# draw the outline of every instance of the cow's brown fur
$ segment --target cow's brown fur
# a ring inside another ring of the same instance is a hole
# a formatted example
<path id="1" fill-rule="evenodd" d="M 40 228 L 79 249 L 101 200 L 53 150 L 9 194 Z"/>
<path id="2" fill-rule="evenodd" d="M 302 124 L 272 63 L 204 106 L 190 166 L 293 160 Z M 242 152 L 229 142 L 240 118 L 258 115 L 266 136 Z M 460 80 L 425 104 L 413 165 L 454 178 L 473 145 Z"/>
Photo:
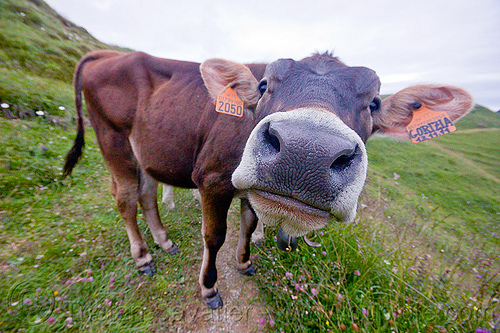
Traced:
<path id="1" fill-rule="evenodd" d="M 373 130 L 391 132 L 408 122 L 407 107 L 416 98 L 425 101 L 437 101 L 436 106 L 445 105 L 446 112 L 458 106 L 450 104 L 461 94 L 470 99 L 468 94 L 449 92 L 447 88 L 419 86 L 384 101 L 381 109 L 370 113 L 370 101 L 378 99 L 379 80 L 374 72 L 366 68 L 348 67 L 329 54 L 315 55 L 300 62 L 289 59 L 276 61 L 266 71 L 266 64 L 245 65 L 214 58 L 202 64 L 195 63 L 156 58 L 142 53 L 122 53 L 114 51 L 95 51 L 84 56 L 76 66 L 74 81 L 78 128 L 74 146 L 67 155 L 64 174 L 69 175 L 80 157 L 84 143 L 82 92 L 85 97 L 89 119 L 95 131 L 101 151 L 112 176 L 112 192 L 125 225 L 135 263 L 145 274 L 153 274 L 155 270 L 152 258 L 137 226 L 137 202 L 141 206 L 155 242 L 167 252 L 177 252 L 177 247 L 168 237 L 159 217 L 156 197 L 158 181 L 175 186 L 199 189 L 203 216 L 202 233 L 205 245 L 204 257 L 200 275 L 202 299 L 214 309 L 222 305 L 216 286 L 217 272 L 215 265 L 217 253 L 225 240 L 227 210 L 236 191 L 231 178 L 241 159 L 248 137 L 259 120 L 272 113 L 310 107 L 319 108 L 321 113 L 332 113 L 332 123 L 342 122 L 344 130 L 351 131 L 361 146 Z M 237 252 L 238 268 L 246 274 L 253 274 L 254 269 L 250 260 L 249 241 L 257 223 L 257 217 L 248 200 L 243 197 L 241 230 Z M 214 98 L 228 87 L 232 87 L 244 103 L 244 116 L 240 118 L 220 114 L 214 111 Z M 257 88 L 258 80 L 269 72 L 269 88 L 262 97 Z M 461 101 L 459 114 L 466 112 L 470 105 Z M 350 162 L 354 155 L 350 153 L 345 160 Z M 320 142 L 327 148 L 328 139 Z M 327 167 L 333 162 L 326 157 Z"/>

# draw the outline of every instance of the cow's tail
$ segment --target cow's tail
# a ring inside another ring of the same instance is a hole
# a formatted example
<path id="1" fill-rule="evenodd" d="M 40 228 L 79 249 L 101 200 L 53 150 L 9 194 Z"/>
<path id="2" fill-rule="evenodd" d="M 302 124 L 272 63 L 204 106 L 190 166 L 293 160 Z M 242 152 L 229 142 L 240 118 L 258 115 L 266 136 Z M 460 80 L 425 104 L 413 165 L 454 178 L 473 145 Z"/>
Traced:
<path id="1" fill-rule="evenodd" d="M 66 156 L 63 172 L 63 178 L 71 174 L 72 170 L 78 162 L 82 154 L 85 143 L 84 136 L 84 115 L 82 99 L 82 82 L 81 77 L 83 68 L 87 62 L 94 60 L 97 58 L 95 53 L 90 53 L 82 58 L 75 67 L 73 82 L 75 94 L 75 102 L 77 121 L 77 134 L 73 146 Z"/>

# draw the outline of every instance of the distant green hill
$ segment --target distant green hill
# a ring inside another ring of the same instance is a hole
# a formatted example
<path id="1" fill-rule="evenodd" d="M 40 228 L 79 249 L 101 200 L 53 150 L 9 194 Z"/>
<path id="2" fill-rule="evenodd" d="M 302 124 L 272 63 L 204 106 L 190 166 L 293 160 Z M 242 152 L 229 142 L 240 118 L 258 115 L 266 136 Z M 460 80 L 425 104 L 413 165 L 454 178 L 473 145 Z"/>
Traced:
<path id="1" fill-rule="evenodd" d="M 0 5 L 0 67 L 10 69 L 19 69 L 35 75 L 67 82 L 71 82 L 74 65 L 82 55 L 91 50 L 102 48 L 114 48 L 97 40 L 84 29 L 67 20 L 61 16 L 41 0 L 1 0 Z"/>
<path id="2" fill-rule="evenodd" d="M 479 128 L 500 128 L 500 114 L 492 111 L 480 105 L 476 105 L 474 109 L 468 114 L 456 123 L 457 129 L 461 130 Z"/>
<path id="3" fill-rule="evenodd" d="M 36 110 L 43 110 L 54 116 L 63 116 L 67 117 L 73 115 L 73 93 L 70 85 L 75 64 L 85 53 L 97 49 L 123 49 L 105 44 L 97 40 L 83 28 L 78 26 L 61 16 L 42 0 L 0 0 L 0 103 L 6 103 L 10 108 L 0 110 L 0 114 L 10 117 L 32 116 Z M 66 110 L 60 110 L 59 106 L 64 106 Z"/>

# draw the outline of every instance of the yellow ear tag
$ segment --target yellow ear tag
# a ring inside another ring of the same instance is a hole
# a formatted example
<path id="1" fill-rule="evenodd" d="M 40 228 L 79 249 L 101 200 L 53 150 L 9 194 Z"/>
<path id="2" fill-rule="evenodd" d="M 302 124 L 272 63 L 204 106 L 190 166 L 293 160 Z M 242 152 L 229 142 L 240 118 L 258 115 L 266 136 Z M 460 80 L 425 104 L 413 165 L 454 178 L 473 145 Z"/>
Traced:
<path id="1" fill-rule="evenodd" d="M 243 117 L 243 102 L 238 96 L 235 90 L 230 87 L 228 87 L 223 93 L 217 96 L 216 103 L 216 111 L 220 113 L 226 114 L 238 117 Z"/>
<path id="2" fill-rule="evenodd" d="M 426 106 L 422 106 L 418 109 L 413 110 L 413 118 L 406 128 L 412 142 L 416 143 L 431 139 L 436 137 L 456 131 L 456 129 L 446 112 L 437 112 L 427 108 Z"/>

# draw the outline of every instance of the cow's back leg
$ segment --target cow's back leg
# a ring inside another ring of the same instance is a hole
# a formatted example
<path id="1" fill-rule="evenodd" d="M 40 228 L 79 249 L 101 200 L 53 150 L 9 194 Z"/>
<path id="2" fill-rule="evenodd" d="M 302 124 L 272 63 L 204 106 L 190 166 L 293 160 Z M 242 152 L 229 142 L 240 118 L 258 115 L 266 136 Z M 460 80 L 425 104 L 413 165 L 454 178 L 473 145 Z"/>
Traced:
<path id="1" fill-rule="evenodd" d="M 143 215 L 147 222 L 155 243 L 168 253 L 174 254 L 178 252 L 178 247 L 168 238 L 167 233 L 161 221 L 158 210 L 157 195 L 158 182 L 141 170 L 140 173 L 139 202 L 143 211 Z"/>
<path id="2" fill-rule="evenodd" d="M 263 223 L 259 220 L 258 219 L 256 228 L 252 235 L 251 239 L 253 243 L 254 243 L 259 247 L 261 247 L 265 237 L 264 232 L 264 228 Z"/>
<path id="3" fill-rule="evenodd" d="M 172 186 L 167 184 L 163 184 L 162 189 L 162 202 L 167 210 L 174 210 L 175 208 L 174 195 Z"/>
<path id="4" fill-rule="evenodd" d="M 137 205 L 139 197 L 139 169 L 129 141 L 126 135 L 109 126 L 106 121 L 91 113 L 92 124 L 95 130 L 101 151 L 112 176 L 111 191 L 115 198 L 118 210 L 124 222 L 128 238 L 129 238 L 131 253 L 135 263 L 141 272 L 150 275 L 154 274 L 155 270 L 153 260 L 148 250 L 146 243 L 141 236 L 137 223 Z"/>
<path id="5" fill-rule="evenodd" d="M 222 301 L 216 286 L 217 277 L 216 260 L 217 253 L 222 246 L 225 240 L 227 227 L 227 213 L 232 199 L 232 195 L 217 195 L 213 193 L 209 193 L 200 189 L 202 201 L 202 234 L 204 242 L 204 254 L 199 279 L 202 299 L 211 309 L 217 309 L 223 305 Z"/>
<path id="6" fill-rule="evenodd" d="M 241 199 L 241 214 L 240 231 L 238 244 L 237 251 L 236 255 L 238 263 L 238 268 L 241 273 L 247 275 L 251 275 L 255 274 L 256 270 L 250 259 L 250 243 L 252 235 L 256 229 L 258 222 L 257 216 L 251 207 L 249 201 L 246 199 Z"/>

